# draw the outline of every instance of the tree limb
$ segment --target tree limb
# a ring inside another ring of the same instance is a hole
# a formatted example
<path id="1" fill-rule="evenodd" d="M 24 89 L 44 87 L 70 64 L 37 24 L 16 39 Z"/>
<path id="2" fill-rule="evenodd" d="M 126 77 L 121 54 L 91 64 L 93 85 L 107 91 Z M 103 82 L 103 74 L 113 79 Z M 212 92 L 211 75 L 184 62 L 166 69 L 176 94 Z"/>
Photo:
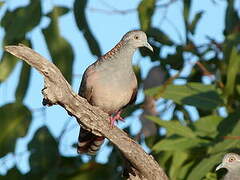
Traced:
<path id="1" fill-rule="evenodd" d="M 160 180 L 160 179 L 164 180 L 168 179 L 162 168 L 158 164 L 151 155 L 149 155 L 143 150 L 139 144 L 130 138 L 129 138 L 127 134 L 116 126 L 112 128 L 110 127 L 109 118 L 108 114 L 104 113 L 100 108 L 90 105 L 87 100 L 79 96 L 79 95 L 72 91 L 71 87 L 62 74 L 58 68 L 52 63 L 31 49 L 23 45 L 17 46 L 5 46 L 5 50 L 15 56 L 23 60 L 33 67 L 37 69 L 44 77 L 44 88 L 42 91 L 44 98 L 44 103 L 48 105 L 52 105 L 57 104 L 65 108 L 68 113 L 74 116 L 78 119 L 78 123 L 86 129 L 90 131 L 96 135 L 101 135 L 107 138 L 118 148 L 133 167 L 133 168 L 137 170 L 136 179 Z M 130 174 L 132 180 L 134 175 Z"/>

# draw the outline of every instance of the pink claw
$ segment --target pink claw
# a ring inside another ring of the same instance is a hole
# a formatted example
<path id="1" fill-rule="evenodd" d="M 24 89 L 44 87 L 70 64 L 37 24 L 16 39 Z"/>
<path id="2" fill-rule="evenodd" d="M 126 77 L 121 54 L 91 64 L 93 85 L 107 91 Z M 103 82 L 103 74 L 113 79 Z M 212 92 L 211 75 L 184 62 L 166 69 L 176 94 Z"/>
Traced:
<path id="1" fill-rule="evenodd" d="M 119 111 L 115 114 L 116 115 L 110 116 L 110 123 L 111 127 L 113 127 L 115 122 L 115 121 L 119 120 L 125 122 L 125 120 L 121 117 L 121 113 L 122 111 L 121 110 Z"/>

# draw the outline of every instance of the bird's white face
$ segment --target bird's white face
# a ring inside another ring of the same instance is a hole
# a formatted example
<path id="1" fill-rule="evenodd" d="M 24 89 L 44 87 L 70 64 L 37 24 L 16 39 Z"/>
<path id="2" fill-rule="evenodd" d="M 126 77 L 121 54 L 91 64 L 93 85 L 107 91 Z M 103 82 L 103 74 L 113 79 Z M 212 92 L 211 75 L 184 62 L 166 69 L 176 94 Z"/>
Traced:
<path id="1" fill-rule="evenodd" d="M 146 47 L 152 51 L 153 51 L 153 50 L 152 46 L 148 43 L 146 34 L 142 31 L 134 30 L 136 31 L 131 31 L 125 34 L 122 39 L 124 41 L 126 41 L 134 47 L 137 48 L 142 47 Z"/>
<path id="2" fill-rule="evenodd" d="M 233 170 L 238 169 L 239 171 L 240 165 L 240 156 L 237 154 L 233 153 L 229 153 L 225 155 L 223 159 L 221 164 L 217 166 L 216 171 L 222 168 L 226 168 L 229 171 L 235 171 Z"/>

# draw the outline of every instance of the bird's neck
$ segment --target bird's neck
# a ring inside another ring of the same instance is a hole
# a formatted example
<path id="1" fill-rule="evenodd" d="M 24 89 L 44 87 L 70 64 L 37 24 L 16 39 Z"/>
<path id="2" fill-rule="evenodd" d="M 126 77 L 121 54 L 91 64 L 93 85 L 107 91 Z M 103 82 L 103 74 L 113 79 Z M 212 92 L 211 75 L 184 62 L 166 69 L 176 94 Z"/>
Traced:
<path id="1" fill-rule="evenodd" d="M 134 48 L 126 42 L 124 41 L 120 41 L 117 45 L 104 55 L 101 57 L 100 61 L 111 61 L 112 63 L 116 63 L 126 65 L 131 65 L 132 63 L 132 58 L 134 53 L 136 49 L 137 48 Z"/>

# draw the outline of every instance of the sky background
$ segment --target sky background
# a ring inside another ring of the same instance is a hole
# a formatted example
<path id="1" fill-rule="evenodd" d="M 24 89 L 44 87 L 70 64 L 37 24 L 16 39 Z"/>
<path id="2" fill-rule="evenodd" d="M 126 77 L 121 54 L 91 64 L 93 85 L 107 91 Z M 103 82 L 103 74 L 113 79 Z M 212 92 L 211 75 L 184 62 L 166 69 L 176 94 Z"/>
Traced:
<path id="1" fill-rule="evenodd" d="M 76 149 L 70 146 L 77 141 L 79 130 L 79 126 L 74 118 L 70 118 L 63 108 L 56 106 L 48 107 L 43 110 L 41 89 L 43 88 L 43 77 L 35 70 L 33 70 L 29 88 L 26 96 L 24 100 L 24 104 L 33 111 L 33 117 L 31 125 L 26 136 L 18 140 L 15 152 L 16 156 L 10 154 L 0 160 L 0 173 L 3 174 L 16 163 L 19 168 L 23 173 L 29 171 L 28 158 L 30 154 L 27 150 L 27 145 L 32 138 L 36 130 L 43 125 L 47 125 L 54 137 L 58 137 L 67 126 L 66 132 L 62 138 L 60 146 L 60 152 L 65 155 L 70 156 L 77 156 Z M 137 10 L 124 15 L 116 13 L 105 13 L 110 12 L 115 8 L 119 10 L 136 9 L 140 1 L 123 0 L 119 1 L 107 0 L 89 0 L 88 7 L 86 11 L 89 25 L 100 45 L 103 54 L 113 47 L 122 37 L 127 31 L 135 29 L 139 29 L 138 17 Z M 226 4 L 224 0 L 216 0 L 216 5 L 210 0 L 193 0 L 190 16 L 192 20 L 196 13 L 203 10 L 204 14 L 198 24 L 196 34 L 193 38 L 197 44 L 207 43 L 206 35 L 220 42 L 224 40 L 223 32 Z M 61 35 L 67 39 L 71 44 L 75 54 L 73 75 L 74 74 L 72 86 L 75 92 L 77 92 L 81 81 L 81 76 L 86 68 L 97 59 L 90 52 L 87 44 L 82 34 L 77 28 L 72 11 L 58 19 L 59 23 Z M 159 27 L 173 40 L 179 44 L 184 43 L 184 26 L 182 16 L 182 12 L 183 6 L 180 0 L 178 0 L 167 8 L 157 8 L 153 18 L 153 26 Z M 15 101 L 15 91 L 18 80 L 22 62 L 19 62 L 10 77 L 4 83 L 0 84 L 0 106 Z M 39 25 L 26 35 L 32 40 L 33 45 L 33 49 L 48 59 L 51 59 L 43 36 L 40 30 L 48 26 L 49 21 L 48 17 L 44 17 Z M 131 133 L 135 134 L 140 130 L 141 125 L 138 119 L 141 109 L 125 120 L 125 123 L 119 123 L 119 127 L 123 128 L 130 125 Z M 63 1 L 65 0 L 42 0 L 43 13 L 45 14 L 51 10 L 54 6 L 66 6 L 72 9 L 73 4 L 73 0 Z M 141 57 L 139 52 L 135 52 L 133 63 L 138 64 L 142 67 L 142 74 L 145 78 L 150 68 L 157 64 L 151 63 L 150 59 Z M 17 1 L 15 0 L 8 0 L 0 10 L 0 18 L 7 9 L 13 10 L 17 7 L 26 5 L 30 2 L 26 0 Z M 100 151 L 97 158 L 98 162 L 103 163 L 107 162 L 107 155 L 111 152 L 111 148 L 105 146 Z M 163 56 L 174 52 L 174 48 L 165 48 L 163 52 Z M 143 94 L 140 90 L 137 101 L 139 102 L 143 100 Z M 192 65 L 190 62 L 184 70 L 183 74 L 188 72 Z M 0 40 L 4 35 L 4 31 L 0 27 Z M 159 0 L 157 4 L 164 4 L 169 1 Z M 105 12 L 95 10 L 104 8 Z M 88 159 L 88 156 L 83 156 L 84 161 Z M 191 62 L 198 60 L 193 58 Z M 167 20 L 162 17 L 167 17 Z M 0 49 L 0 56 L 2 51 Z"/>

